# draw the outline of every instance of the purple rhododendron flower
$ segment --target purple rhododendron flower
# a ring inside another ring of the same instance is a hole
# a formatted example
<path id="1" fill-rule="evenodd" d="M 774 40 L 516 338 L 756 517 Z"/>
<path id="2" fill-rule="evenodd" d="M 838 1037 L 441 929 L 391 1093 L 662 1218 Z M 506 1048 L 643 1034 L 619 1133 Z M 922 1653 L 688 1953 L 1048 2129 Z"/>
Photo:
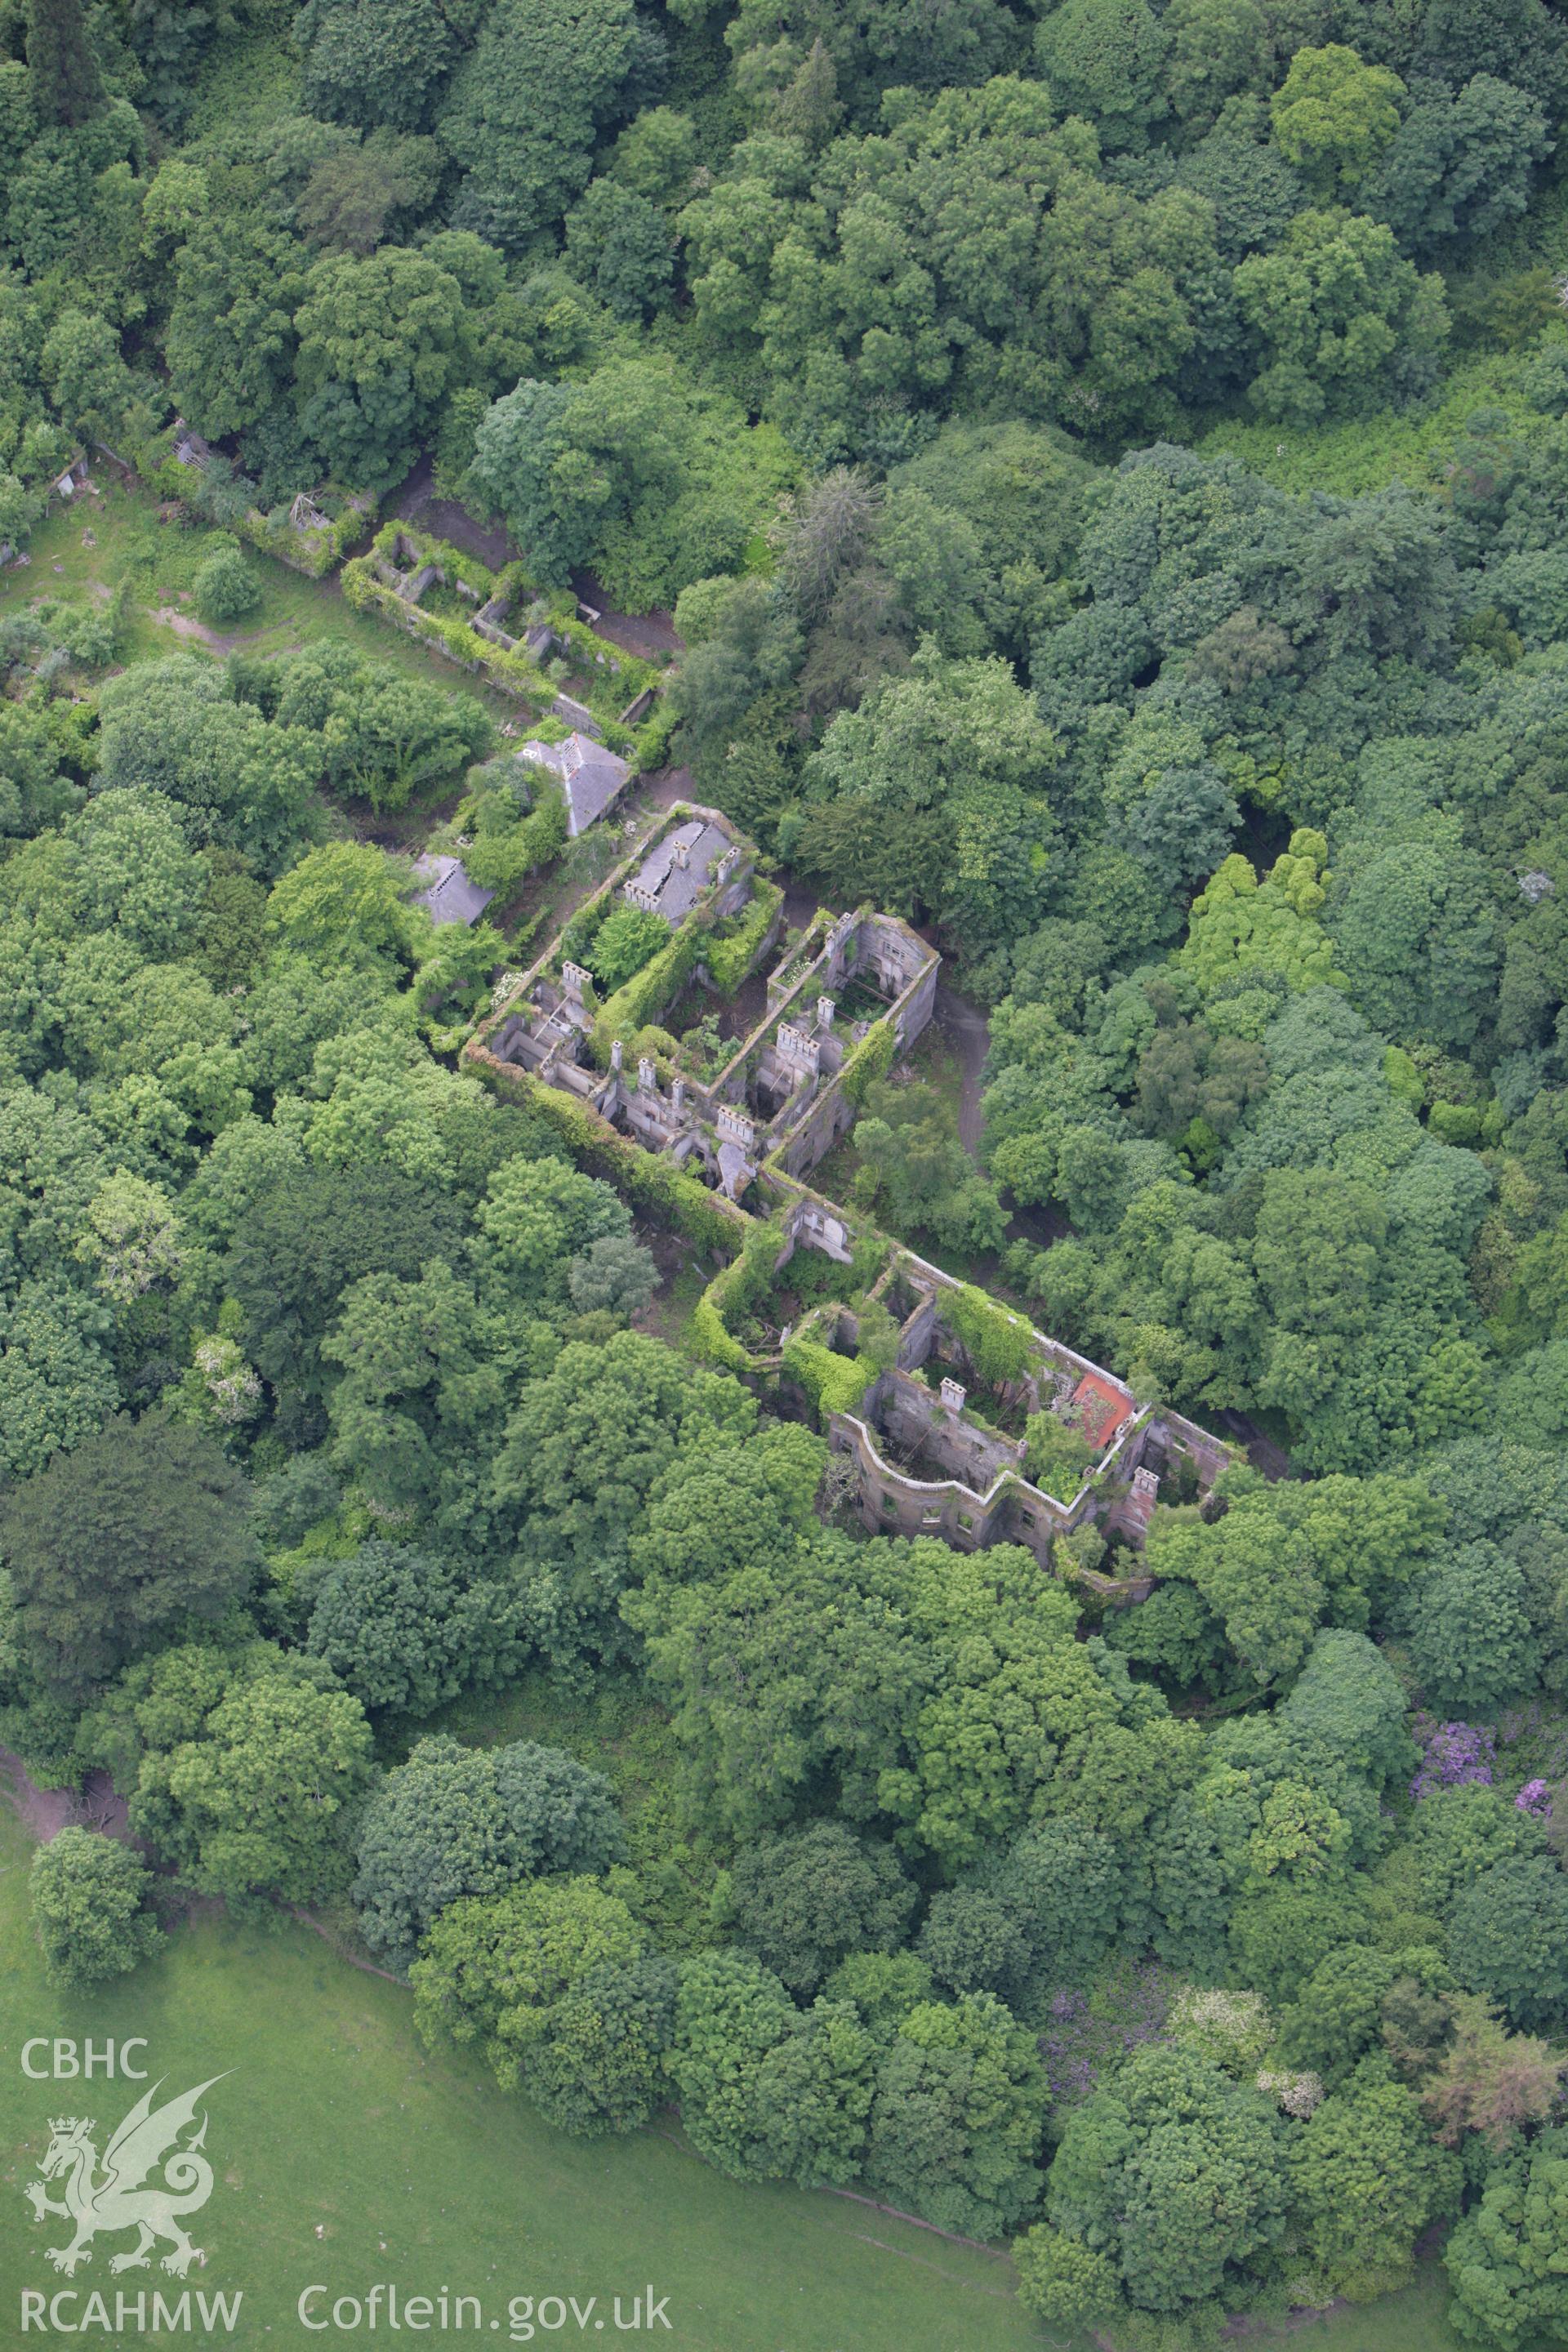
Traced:
<path id="1" fill-rule="evenodd" d="M 1488 1728 L 1459 1722 L 1442 1722 L 1417 1711 L 1412 1729 L 1422 1756 L 1421 1766 L 1410 1785 L 1410 1796 L 1417 1801 L 1440 1788 L 1475 1783 L 1490 1785 L 1495 1776 L 1496 1748 L 1495 1736 Z"/>
<path id="2" fill-rule="evenodd" d="M 1526 1782 L 1515 1798 L 1515 1808 L 1543 1821 L 1552 1816 L 1552 1808 L 1550 1784 L 1543 1779 L 1538 1778 Z"/>

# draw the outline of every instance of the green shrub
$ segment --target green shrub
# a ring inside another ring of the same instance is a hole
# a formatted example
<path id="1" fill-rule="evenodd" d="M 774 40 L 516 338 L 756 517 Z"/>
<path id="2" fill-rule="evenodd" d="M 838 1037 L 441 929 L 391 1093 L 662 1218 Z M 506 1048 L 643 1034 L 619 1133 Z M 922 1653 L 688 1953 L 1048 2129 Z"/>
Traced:
<path id="1" fill-rule="evenodd" d="M 563 848 L 566 839 L 567 814 L 563 798 L 552 792 L 513 829 L 478 836 L 463 853 L 463 863 L 471 878 L 482 887 L 494 889 L 504 901 L 531 872 L 549 864 Z"/>
<path id="2" fill-rule="evenodd" d="M 94 1985 L 132 1969 L 159 1942 L 158 1924 L 144 1906 L 153 1878 L 138 1852 L 100 1833 L 72 1826 L 38 1849 L 31 1867 L 30 1888 L 34 1923 L 50 1983 L 74 1990 Z"/>
<path id="3" fill-rule="evenodd" d="M 592 949 L 591 968 L 605 990 L 612 994 L 640 971 L 670 939 L 669 927 L 659 914 L 627 904 L 607 916 L 599 929 Z"/>
<path id="4" fill-rule="evenodd" d="M 617 1037 L 624 1043 L 656 1017 L 675 996 L 698 962 L 708 936 L 700 922 L 689 918 L 669 940 L 668 944 L 610 996 L 595 1023 L 594 1049 L 603 1066 L 608 1064 L 610 1046 Z"/>
<path id="5" fill-rule="evenodd" d="M 486 1056 L 480 1040 L 468 1049 L 473 1073 L 498 1093 L 521 1098 L 554 1126 L 581 1166 L 613 1184 L 629 1202 L 660 1214 L 679 1232 L 701 1247 L 722 1255 L 733 1250 L 754 1227 L 744 1213 L 704 1186 L 700 1180 L 620 1134 L 588 1106 L 552 1087 L 538 1084 L 523 1072 Z"/>
<path id="6" fill-rule="evenodd" d="M 256 609 L 261 600 L 261 584 L 237 545 L 218 546 L 196 572 L 193 586 L 198 615 L 211 626 L 227 626 Z"/>

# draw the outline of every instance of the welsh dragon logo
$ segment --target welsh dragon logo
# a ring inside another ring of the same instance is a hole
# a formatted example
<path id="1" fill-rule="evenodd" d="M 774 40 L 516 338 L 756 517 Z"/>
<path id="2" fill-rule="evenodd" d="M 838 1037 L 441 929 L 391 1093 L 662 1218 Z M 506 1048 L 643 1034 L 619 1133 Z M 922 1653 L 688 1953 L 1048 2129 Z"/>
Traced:
<path id="1" fill-rule="evenodd" d="M 47 2260 L 68 2276 L 91 2259 L 91 2242 L 97 2234 L 137 2230 L 136 2247 L 110 2257 L 111 2273 L 148 2265 L 156 2242 L 168 2240 L 172 2250 L 162 2258 L 162 2269 L 179 2277 L 205 2257 L 183 2226 L 183 2218 L 199 2210 L 210 2195 L 215 2176 L 204 2154 L 206 2117 L 183 2147 L 179 2137 L 193 2121 L 204 2094 L 224 2077 L 219 2075 L 154 2109 L 152 2104 L 162 2084 L 153 2084 L 122 2119 L 105 2148 L 100 2167 L 91 2118 L 52 2118 L 50 2140 L 39 2168 L 41 2177 L 24 2189 L 37 2221 L 54 2214 L 75 2223 L 70 2243 L 44 2249 Z M 47 2182 L 64 2179 L 62 2199 L 48 2196 Z M 163 2185 L 143 2185 L 161 2166 Z"/>

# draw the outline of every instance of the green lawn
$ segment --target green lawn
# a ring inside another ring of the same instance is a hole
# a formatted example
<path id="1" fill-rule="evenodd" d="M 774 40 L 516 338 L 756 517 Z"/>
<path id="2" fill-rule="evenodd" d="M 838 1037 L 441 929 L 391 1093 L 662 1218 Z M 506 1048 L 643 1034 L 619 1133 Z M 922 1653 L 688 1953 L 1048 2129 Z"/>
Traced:
<path id="1" fill-rule="evenodd" d="M 1013 2298 L 1009 2265 L 837 2197 L 731 2183 L 702 2166 L 665 2132 L 588 2145 L 552 2133 L 462 2053 L 426 2053 L 411 2029 L 409 1998 L 400 1988 L 349 1968 L 305 1928 L 246 1932 L 210 1919 L 180 1933 L 156 1965 L 90 2002 L 48 1992 L 26 1927 L 26 1841 L 9 1816 L 0 1817 L 0 2029 L 4 2183 L 0 2210 L 0 2344 L 45 2341 L 20 2333 L 18 2290 L 60 2287 L 41 2250 L 61 2235 L 58 2221 L 36 2226 L 19 2191 L 43 2151 L 52 2114 L 87 2112 L 110 2128 L 136 2095 L 134 2084 L 31 2083 L 20 2073 L 20 2045 L 31 2036 L 148 2037 L 147 2063 L 175 2092 L 232 2069 L 210 2095 L 208 2146 L 218 2180 L 195 2233 L 209 2257 L 195 2284 L 245 2294 L 234 2335 L 85 2336 L 83 2341 L 223 2342 L 266 2348 L 345 2340 L 311 2335 L 295 2315 L 299 2293 L 316 2281 L 346 2296 L 390 2281 L 405 2295 L 447 2289 L 480 2296 L 497 2341 L 510 2341 L 506 2305 L 514 2295 L 631 2298 L 652 2284 L 672 2323 L 656 2340 L 694 2352 L 1037 2352 L 1042 2339 Z M 79 2290 L 170 2284 L 158 2271 L 109 2282 L 108 2255 L 131 2242 L 116 2238 L 76 2278 Z"/>
<path id="2" fill-rule="evenodd" d="M 506 2310 L 512 2296 L 629 2298 L 647 2289 L 667 2299 L 670 2329 L 653 2332 L 678 2352 L 1042 2352 L 1047 2340 L 1015 2303 L 1008 2264 L 845 2199 L 728 2181 L 698 2162 L 668 2128 L 603 2143 L 576 2143 L 548 2129 L 463 2053 L 425 2051 L 413 2031 L 407 1993 L 347 1965 L 309 1930 L 246 1931 L 209 1917 L 174 1936 L 163 1957 L 121 1987 L 88 2000 L 46 1988 L 26 1921 L 26 1837 L 0 1810 L 0 2345 L 44 2341 L 20 2330 L 20 2292 L 61 2289 L 41 2250 L 63 2236 L 59 2221 L 35 2224 L 20 2192 L 45 2148 L 51 2115 L 86 2111 L 99 2120 L 98 2146 L 139 2093 L 135 2084 L 29 2082 L 20 2070 L 21 2045 L 33 2037 L 148 2038 L 145 2064 L 175 2093 L 231 2069 L 209 2096 L 207 2148 L 218 2179 L 193 2232 L 209 2258 L 192 2281 L 205 2291 L 244 2294 L 234 2333 L 85 2335 L 81 2340 L 283 2347 L 321 2342 L 299 2322 L 296 2298 L 313 2283 L 360 2299 L 379 2281 L 408 2296 L 447 2289 L 480 2297 L 488 2333 L 515 2341 Z M 1458 2352 L 1436 2266 L 1407 2294 L 1248 2343 L 1288 2343 L 1301 2352 Z M 79 2324 L 89 2292 L 175 2286 L 157 2270 L 110 2283 L 107 2260 L 131 2240 L 116 2236 L 71 2283 L 85 2299 L 66 2314 Z"/>
<path id="3" fill-rule="evenodd" d="M 83 495 L 68 509 L 56 499 L 28 543 L 29 563 L 0 571 L 0 615 L 47 594 L 80 601 L 112 591 L 131 580 L 132 614 L 120 659 L 129 661 L 184 650 L 201 654 L 208 649 L 190 630 L 196 618 L 189 597 L 194 579 L 215 535 L 204 527 L 159 522 L 156 501 L 142 488 L 123 487 L 105 466 L 93 477 L 100 496 Z M 272 656 L 328 637 L 430 683 L 474 694 L 498 719 L 516 715 L 521 706 L 412 641 L 399 630 L 345 605 L 334 578 L 313 581 L 247 545 L 246 553 L 263 592 L 259 606 L 225 636 L 248 652 Z"/>
<path id="4" fill-rule="evenodd" d="M 1368 2305 L 1342 2309 L 1292 2331 L 1287 2339 L 1274 2339 L 1298 2352 L 1464 2352 L 1463 2341 L 1448 2324 L 1446 2315 L 1448 2297 L 1446 2275 L 1438 2261 L 1424 2263 L 1416 2284 L 1405 2291 Z"/>

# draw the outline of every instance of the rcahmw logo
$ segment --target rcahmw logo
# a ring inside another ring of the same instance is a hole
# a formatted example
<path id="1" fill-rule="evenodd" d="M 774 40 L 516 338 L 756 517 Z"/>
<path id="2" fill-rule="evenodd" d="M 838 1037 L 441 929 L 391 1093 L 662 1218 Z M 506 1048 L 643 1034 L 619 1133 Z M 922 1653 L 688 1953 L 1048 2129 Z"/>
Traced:
<path id="1" fill-rule="evenodd" d="M 206 2254 L 191 2238 L 185 2221 L 205 2206 L 215 2180 L 205 2152 L 208 2119 L 201 2103 L 222 2074 L 155 2105 L 163 2078 L 146 2089 L 111 2132 L 100 2157 L 96 2125 L 89 2116 L 55 2116 L 37 2177 L 24 2189 L 37 2222 L 69 2222 L 69 2236 L 38 2250 L 46 2261 L 68 2278 L 93 2259 L 93 2240 L 134 2231 L 136 2242 L 110 2256 L 110 2275 L 151 2267 L 157 2249 L 161 2270 L 180 2280 Z M 243 2295 L 171 2291 L 95 2293 L 24 2289 L 21 2297 L 23 2331 L 87 2332 L 231 2330 L 237 2326 Z M 85 2071 L 73 2043 L 36 2041 L 24 2045 L 23 2066 L 30 2076 L 74 2077 L 97 2071 L 95 2058 L 110 2076 L 116 2071 L 113 2044 L 100 2053 L 89 2042 Z M 121 2044 L 120 2073 L 142 2080 L 144 2072 L 128 2062 L 144 2044 Z M 40 2051 L 52 2054 L 48 2068 L 30 2063 Z"/>

